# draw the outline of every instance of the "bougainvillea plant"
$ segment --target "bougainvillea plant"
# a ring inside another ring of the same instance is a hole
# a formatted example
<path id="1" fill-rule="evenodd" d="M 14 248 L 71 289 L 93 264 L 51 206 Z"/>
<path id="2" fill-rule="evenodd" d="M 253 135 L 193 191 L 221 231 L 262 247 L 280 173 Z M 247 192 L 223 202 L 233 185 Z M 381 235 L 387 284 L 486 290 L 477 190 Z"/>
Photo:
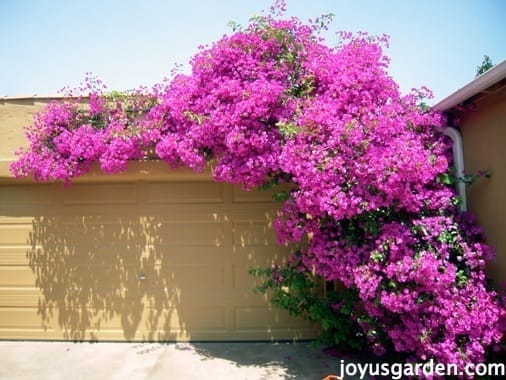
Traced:
<path id="1" fill-rule="evenodd" d="M 454 191 L 440 179 L 449 172 L 448 141 L 436 131 L 442 124 L 441 116 L 419 105 L 427 90 L 418 90 L 404 96 L 387 72 L 388 60 L 382 50 L 388 43 L 388 38 L 342 32 L 340 46 L 328 47 L 319 35 L 319 28 L 326 26 L 327 17 L 307 23 L 273 13 L 253 18 L 247 27 L 237 29 L 210 46 L 201 48 L 191 61 L 191 74 L 178 74 L 165 86 L 123 94 L 107 94 L 91 82 L 86 111 L 77 97 L 48 105 L 26 132 L 30 145 L 10 167 L 16 177 L 32 175 L 37 181 L 62 180 L 68 183 L 98 162 L 105 174 L 126 170 L 129 160 L 162 159 L 171 167 L 186 166 L 198 171 L 211 166 L 215 180 L 239 184 L 248 189 L 282 182 L 291 184 L 291 191 L 285 194 L 282 214 L 275 224 L 280 243 L 308 242 L 283 266 L 255 272 L 268 276 L 267 284 L 282 301 L 288 273 L 320 276 L 327 281 L 339 281 L 347 297 L 327 297 L 322 309 L 328 322 L 329 309 L 341 320 L 344 314 L 357 335 L 379 355 L 391 348 L 415 359 L 459 364 L 484 362 L 487 350 L 500 349 L 504 331 L 505 308 L 499 296 L 486 286 L 484 267 L 493 254 L 480 231 L 468 216 L 457 213 Z M 311 308 L 297 310 L 289 303 L 277 302 L 294 313 L 311 314 Z"/>

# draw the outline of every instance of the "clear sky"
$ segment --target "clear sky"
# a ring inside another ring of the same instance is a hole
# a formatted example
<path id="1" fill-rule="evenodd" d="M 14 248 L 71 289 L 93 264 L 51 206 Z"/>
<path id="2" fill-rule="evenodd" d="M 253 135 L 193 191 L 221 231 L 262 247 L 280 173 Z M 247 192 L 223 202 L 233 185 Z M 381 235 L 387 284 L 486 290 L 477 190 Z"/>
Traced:
<path id="1" fill-rule="evenodd" d="M 105 82 L 111 90 L 127 90 L 143 85 L 150 86 L 168 76 L 175 63 L 187 65 L 189 58 L 196 52 L 198 45 L 211 43 L 232 30 L 226 25 L 230 19 L 245 25 L 250 17 L 269 7 L 272 1 L 210 0 L 0 0 L 0 96 L 56 94 L 58 90 L 67 85 L 76 86 L 83 80 L 86 72 L 92 72 Z M 287 0 L 288 13 L 304 20 L 326 13 L 335 13 L 335 19 L 327 36 L 327 43 L 336 44 L 336 30 L 366 31 L 372 34 L 389 34 L 391 47 L 385 52 L 391 59 L 390 73 L 404 90 L 425 85 L 434 90 L 436 101 L 445 97 L 472 80 L 484 54 L 489 55 L 494 63 L 499 63 L 506 58 L 506 0 Z"/>

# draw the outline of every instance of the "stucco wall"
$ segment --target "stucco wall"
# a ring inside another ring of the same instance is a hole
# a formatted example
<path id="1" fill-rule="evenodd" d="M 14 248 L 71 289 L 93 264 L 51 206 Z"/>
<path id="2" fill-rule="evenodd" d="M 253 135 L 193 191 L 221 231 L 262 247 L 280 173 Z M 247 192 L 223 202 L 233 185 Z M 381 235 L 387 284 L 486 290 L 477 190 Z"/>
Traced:
<path id="1" fill-rule="evenodd" d="M 23 126 L 32 124 L 35 113 L 43 109 L 44 105 L 49 102 L 49 98 L 22 98 L 18 99 L 12 98 L 4 99 L 0 99 L 0 178 L 10 177 L 8 166 L 15 158 L 14 152 L 22 146 L 27 146 L 27 141 L 24 132 Z"/>
<path id="2" fill-rule="evenodd" d="M 484 229 L 489 243 L 496 247 L 497 255 L 493 262 L 488 265 L 487 273 L 498 283 L 506 281 L 506 86 L 498 92 L 490 95 L 474 103 L 473 109 L 460 115 L 461 121 L 461 131 L 463 139 L 466 173 L 476 173 L 480 170 L 489 170 L 493 173 L 490 179 L 481 179 L 468 188 L 468 207 L 471 212 L 476 215 L 478 222 Z"/>

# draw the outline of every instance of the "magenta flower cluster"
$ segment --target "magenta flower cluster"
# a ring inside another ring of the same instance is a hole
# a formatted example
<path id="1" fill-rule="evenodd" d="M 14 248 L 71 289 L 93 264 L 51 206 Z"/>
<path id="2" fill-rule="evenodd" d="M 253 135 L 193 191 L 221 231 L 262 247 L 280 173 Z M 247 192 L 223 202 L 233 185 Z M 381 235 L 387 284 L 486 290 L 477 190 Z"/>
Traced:
<path id="1" fill-rule="evenodd" d="M 303 252 L 304 268 L 313 268 L 317 275 L 357 289 L 361 301 L 360 309 L 369 321 L 360 323 L 376 353 L 380 354 L 391 344 L 397 350 L 421 359 L 463 365 L 467 362 L 483 362 L 487 349 L 500 344 L 504 331 L 505 310 L 497 294 L 485 286 L 484 266 L 493 254 L 473 223 L 458 215 L 454 207 L 455 192 L 436 180 L 449 169 L 448 142 L 435 129 L 442 124 L 440 115 L 425 110 L 418 104 L 427 91 L 416 91 L 403 96 L 387 71 L 388 61 L 382 50 L 387 38 L 343 33 L 341 46 L 327 47 L 316 34 L 314 24 L 307 25 L 296 19 L 282 20 L 263 15 L 252 20 L 248 27 L 223 38 L 209 47 L 203 47 L 192 60 L 192 74 L 177 76 L 167 85 L 152 92 L 113 96 L 98 92 L 89 93 L 89 112 L 83 112 L 78 101 L 49 104 L 27 131 L 30 146 L 11 167 L 16 176 L 33 175 L 36 180 L 70 180 L 88 171 L 95 161 L 107 174 L 125 170 L 129 160 L 163 159 L 172 167 L 186 166 L 198 171 L 210 164 L 215 180 L 239 184 L 248 189 L 274 182 L 288 182 L 294 185 L 276 226 L 280 243 L 309 241 Z"/>

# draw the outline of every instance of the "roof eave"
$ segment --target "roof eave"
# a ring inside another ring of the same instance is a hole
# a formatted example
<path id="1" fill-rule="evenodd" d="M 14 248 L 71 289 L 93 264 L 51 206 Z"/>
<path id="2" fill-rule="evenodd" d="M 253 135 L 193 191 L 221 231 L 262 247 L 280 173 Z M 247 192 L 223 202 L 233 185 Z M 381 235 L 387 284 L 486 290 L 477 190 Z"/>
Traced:
<path id="1" fill-rule="evenodd" d="M 469 83 L 443 99 L 433 106 L 434 110 L 442 112 L 448 111 L 470 98 L 494 85 L 500 81 L 506 78 L 506 60 L 503 61 L 479 76 Z"/>

